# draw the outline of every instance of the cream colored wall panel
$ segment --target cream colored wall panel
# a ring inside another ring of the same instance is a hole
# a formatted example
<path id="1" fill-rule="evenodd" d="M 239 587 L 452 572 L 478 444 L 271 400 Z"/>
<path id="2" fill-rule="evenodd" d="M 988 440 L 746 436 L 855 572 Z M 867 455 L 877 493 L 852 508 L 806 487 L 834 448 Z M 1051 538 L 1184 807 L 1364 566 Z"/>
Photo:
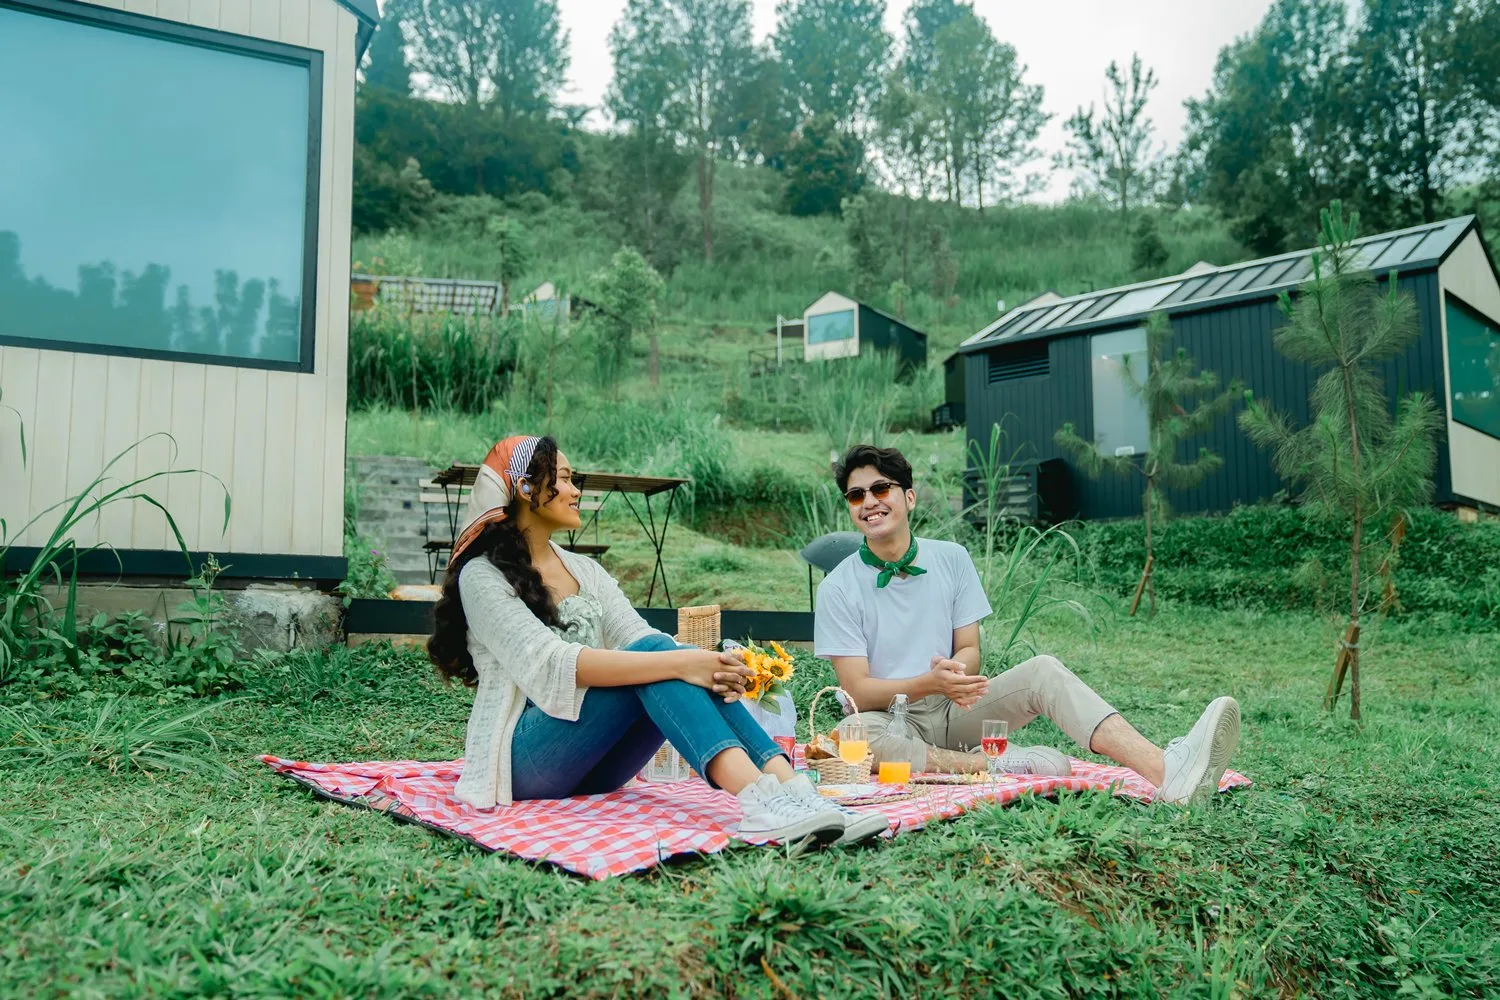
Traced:
<path id="1" fill-rule="evenodd" d="M 253 0 L 219 0 L 219 28 L 223 30 L 248 35 L 252 33 L 251 24 L 251 9 Z"/>
<path id="2" fill-rule="evenodd" d="M 1452 471 L 1452 489 L 1456 494 L 1491 504 L 1500 505 L 1500 440 L 1449 419 L 1447 423 L 1448 444 Z M 1438 270 L 1444 297 L 1450 293 L 1500 326 L 1500 289 L 1477 232 L 1470 232 Z M 1443 314 L 1444 401 L 1451 398 L 1451 387 L 1448 383 L 1448 345 L 1445 307 Z"/>
<path id="3" fill-rule="evenodd" d="M 125 0 L 123 9 L 130 12 L 150 16 L 157 16 L 157 5 L 156 0 Z"/>
<path id="4" fill-rule="evenodd" d="M 236 370 L 225 366 L 206 366 L 204 395 L 206 403 L 206 411 L 203 423 L 201 468 L 221 480 L 223 485 L 206 475 L 197 477 L 198 499 L 198 519 L 202 549 L 220 551 L 227 549 L 229 540 L 224 524 L 224 496 L 226 487 L 231 488 L 231 512 L 235 501 L 244 499 L 233 495 L 235 416 L 237 412 Z"/>
<path id="5" fill-rule="evenodd" d="M 349 320 L 348 296 L 350 260 L 351 185 L 346 181 L 326 186 L 333 221 L 328 236 L 328 246 L 339 250 L 330 254 L 327 301 L 329 310 L 326 344 L 329 352 L 324 366 L 327 380 L 324 470 L 323 554 L 342 555 L 347 389 L 348 326 Z M 326 158 L 338 177 L 349 178 L 352 167 L 357 19 L 342 8 L 334 8 L 337 21 L 337 45 L 327 61 L 333 89 L 331 124 L 325 128 L 325 139 L 332 154 Z"/>
<path id="6" fill-rule="evenodd" d="M 157 16 L 162 18 L 184 23 L 192 23 L 191 0 L 157 0 Z"/>
<path id="7" fill-rule="evenodd" d="M 144 360 L 141 368 L 138 436 L 141 443 L 135 452 L 134 476 L 137 480 L 174 468 L 176 448 L 169 436 L 172 432 L 173 364 L 168 362 Z M 171 549 L 177 546 L 162 512 L 148 504 L 133 504 L 133 528 L 128 547 L 151 550 Z M 143 488 L 158 500 L 164 501 L 170 485 L 170 476 L 149 481 Z"/>
<path id="8" fill-rule="evenodd" d="M 249 33 L 257 37 L 273 40 L 279 40 L 280 32 L 280 0 L 250 0 L 249 9 Z"/>
<path id="9" fill-rule="evenodd" d="M 72 384 L 68 395 L 71 410 L 69 438 L 65 457 L 67 470 L 63 496 L 78 496 L 100 475 L 104 462 L 104 440 L 100 430 L 106 419 L 109 358 L 101 355 L 77 354 L 74 360 Z M 92 545 L 100 540 L 101 518 L 94 517 L 83 523 L 75 534 L 75 540 L 81 545 Z"/>
<path id="10" fill-rule="evenodd" d="M 21 528 L 32 516 L 30 502 L 30 473 L 32 468 L 38 373 L 41 352 L 20 347 L 0 347 L 0 519 L 5 520 L 5 539 L 16 542 Z"/>
<path id="11" fill-rule="evenodd" d="M 280 40 L 285 43 L 304 47 L 308 45 L 309 17 L 310 6 L 314 3 L 324 3 L 328 0 L 288 0 L 279 0 Z"/>
<path id="12" fill-rule="evenodd" d="M 205 399 L 205 366 L 197 364 L 172 364 L 173 383 L 170 427 L 176 446 L 172 469 L 202 469 L 204 425 L 207 421 L 222 420 L 232 415 L 219 409 L 214 401 Z M 190 550 L 212 548 L 212 543 L 206 545 L 200 522 L 200 472 L 185 475 L 173 475 L 167 480 L 165 492 L 167 505 Z"/>
<path id="13" fill-rule="evenodd" d="M 265 453 L 262 497 L 261 552 L 291 553 L 292 521 L 298 508 L 298 494 L 305 488 L 321 491 L 321 482 L 302 484 L 294 475 L 295 442 L 303 430 L 297 423 L 297 375 L 275 372 L 268 375 L 266 413 L 263 428 L 265 439 Z"/>
<path id="14" fill-rule="evenodd" d="M 248 369 L 238 369 L 236 381 L 236 398 L 233 435 L 233 477 L 230 481 L 231 492 L 236 501 L 231 520 L 228 549 L 236 552 L 255 553 L 267 551 L 262 547 L 262 521 L 265 501 L 264 482 L 267 439 L 274 431 L 287 431 L 285 425 L 269 428 L 267 418 L 267 372 Z"/>
<path id="15" fill-rule="evenodd" d="M 107 363 L 105 392 L 106 414 L 102 429 L 104 463 L 109 463 L 139 440 L 139 416 L 142 369 L 145 362 L 137 358 L 111 357 Z M 101 539 L 120 548 L 130 547 L 135 501 L 113 503 L 102 512 L 100 527 Z M 117 486 L 134 479 L 135 455 L 127 454 L 110 469 L 109 476 Z"/>
<path id="16" fill-rule="evenodd" d="M 189 8 L 188 23 L 204 27 L 217 28 L 220 22 L 220 5 L 219 0 L 189 0 Z"/>
<path id="17" fill-rule="evenodd" d="M 33 423 L 29 429 L 29 456 L 30 479 L 29 508 L 30 516 L 35 516 L 65 496 L 67 451 L 71 412 L 69 401 L 75 355 L 65 352 L 43 351 L 39 360 L 35 390 L 37 395 Z M 46 515 L 43 522 L 27 532 L 25 544 L 41 544 L 49 534 L 56 511 Z"/>

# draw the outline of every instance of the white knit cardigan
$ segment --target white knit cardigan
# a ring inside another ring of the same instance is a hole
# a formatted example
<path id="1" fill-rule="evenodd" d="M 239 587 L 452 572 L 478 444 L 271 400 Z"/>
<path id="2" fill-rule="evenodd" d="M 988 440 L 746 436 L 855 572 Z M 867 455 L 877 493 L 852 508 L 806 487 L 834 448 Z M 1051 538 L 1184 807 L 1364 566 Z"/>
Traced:
<path id="1" fill-rule="evenodd" d="M 478 674 L 477 689 L 467 728 L 464 764 L 456 788 L 456 798 L 481 810 L 512 803 L 511 746 L 513 733 L 528 699 L 551 717 L 576 722 L 587 689 L 576 684 L 577 657 L 584 645 L 564 640 L 531 612 L 499 569 L 485 558 L 471 560 L 460 573 L 459 590 L 468 624 L 467 645 Z M 620 649 L 656 631 L 640 617 L 608 572 L 590 558 L 565 551 L 554 544 L 554 548 L 584 593 L 595 599 L 603 611 L 599 626 L 600 648 Z"/>

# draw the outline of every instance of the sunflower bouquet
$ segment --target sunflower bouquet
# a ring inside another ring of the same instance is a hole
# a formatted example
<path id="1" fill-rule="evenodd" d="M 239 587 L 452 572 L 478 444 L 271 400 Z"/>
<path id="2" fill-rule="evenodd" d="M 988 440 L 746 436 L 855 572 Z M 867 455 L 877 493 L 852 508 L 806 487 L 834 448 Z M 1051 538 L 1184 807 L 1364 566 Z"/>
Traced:
<path id="1" fill-rule="evenodd" d="M 775 713 L 779 712 L 778 698 L 787 692 L 787 687 L 794 674 L 794 665 L 791 657 L 777 642 L 771 642 L 769 651 L 748 640 L 744 645 L 735 644 L 728 650 L 737 655 L 754 673 L 747 679 L 745 697 L 756 702 L 769 711 Z"/>

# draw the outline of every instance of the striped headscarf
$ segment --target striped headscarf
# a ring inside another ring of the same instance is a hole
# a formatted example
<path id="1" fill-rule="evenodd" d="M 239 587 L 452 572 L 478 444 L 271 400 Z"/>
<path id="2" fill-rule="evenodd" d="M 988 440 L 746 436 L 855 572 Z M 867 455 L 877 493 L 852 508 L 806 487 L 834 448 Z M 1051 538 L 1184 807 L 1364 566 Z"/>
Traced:
<path id="1" fill-rule="evenodd" d="M 454 544 L 449 564 L 457 561 L 461 553 L 476 540 L 485 527 L 506 519 L 506 510 L 521 481 L 525 479 L 540 438 L 535 436 L 513 436 L 498 442 L 489 452 L 479 470 L 465 509 L 462 528 Z"/>

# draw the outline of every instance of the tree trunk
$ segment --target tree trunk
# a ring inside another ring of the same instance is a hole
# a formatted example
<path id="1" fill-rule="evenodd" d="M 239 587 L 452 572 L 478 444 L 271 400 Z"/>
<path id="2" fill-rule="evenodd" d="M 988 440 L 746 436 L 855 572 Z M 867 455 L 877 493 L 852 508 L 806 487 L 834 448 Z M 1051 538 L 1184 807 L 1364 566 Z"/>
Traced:
<path id="1" fill-rule="evenodd" d="M 903 219 L 901 253 L 902 283 L 910 288 L 909 270 L 911 215 L 911 199 L 909 191 L 903 190 L 904 197 L 903 204 Z"/>
<path id="2" fill-rule="evenodd" d="M 1152 487 L 1149 480 L 1144 498 L 1144 515 L 1146 538 L 1146 558 L 1142 573 L 1128 614 L 1133 617 L 1137 612 L 1144 591 L 1149 594 L 1150 599 L 1148 616 L 1154 616 L 1155 609 L 1154 598 L 1154 586 L 1151 579 L 1154 564 L 1152 504 Z"/>
<path id="3" fill-rule="evenodd" d="M 1351 701 L 1351 720 L 1360 721 L 1359 635 L 1360 631 L 1360 564 L 1364 518 L 1360 491 L 1362 487 L 1361 462 L 1357 420 L 1349 364 L 1345 363 L 1342 368 L 1351 447 L 1351 466 L 1355 491 L 1350 549 L 1350 614 L 1341 655 L 1350 679 Z M 1336 703 L 1343 678 L 1337 659 L 1329 709 Z"/>
<path id="4" fill-rule="evenodd" d="M 705 261 L 711 263 L 713 259 L 711 216 L 712 192 L 712 178 L 709 151 L 706 147 L 700 150 L 697 166 L 697 174 L 699 193 L 699 202 Z"/>
<path id="5" fill-rule="evenodd" d="M 654 388 L 659 386 L 660 380 L 660 365 L 659 342 L 657 330 L 654 322 L 650 329 L 648 341 L 649 348 L 648 363 L 648 374 L 650 383 Z"/>

